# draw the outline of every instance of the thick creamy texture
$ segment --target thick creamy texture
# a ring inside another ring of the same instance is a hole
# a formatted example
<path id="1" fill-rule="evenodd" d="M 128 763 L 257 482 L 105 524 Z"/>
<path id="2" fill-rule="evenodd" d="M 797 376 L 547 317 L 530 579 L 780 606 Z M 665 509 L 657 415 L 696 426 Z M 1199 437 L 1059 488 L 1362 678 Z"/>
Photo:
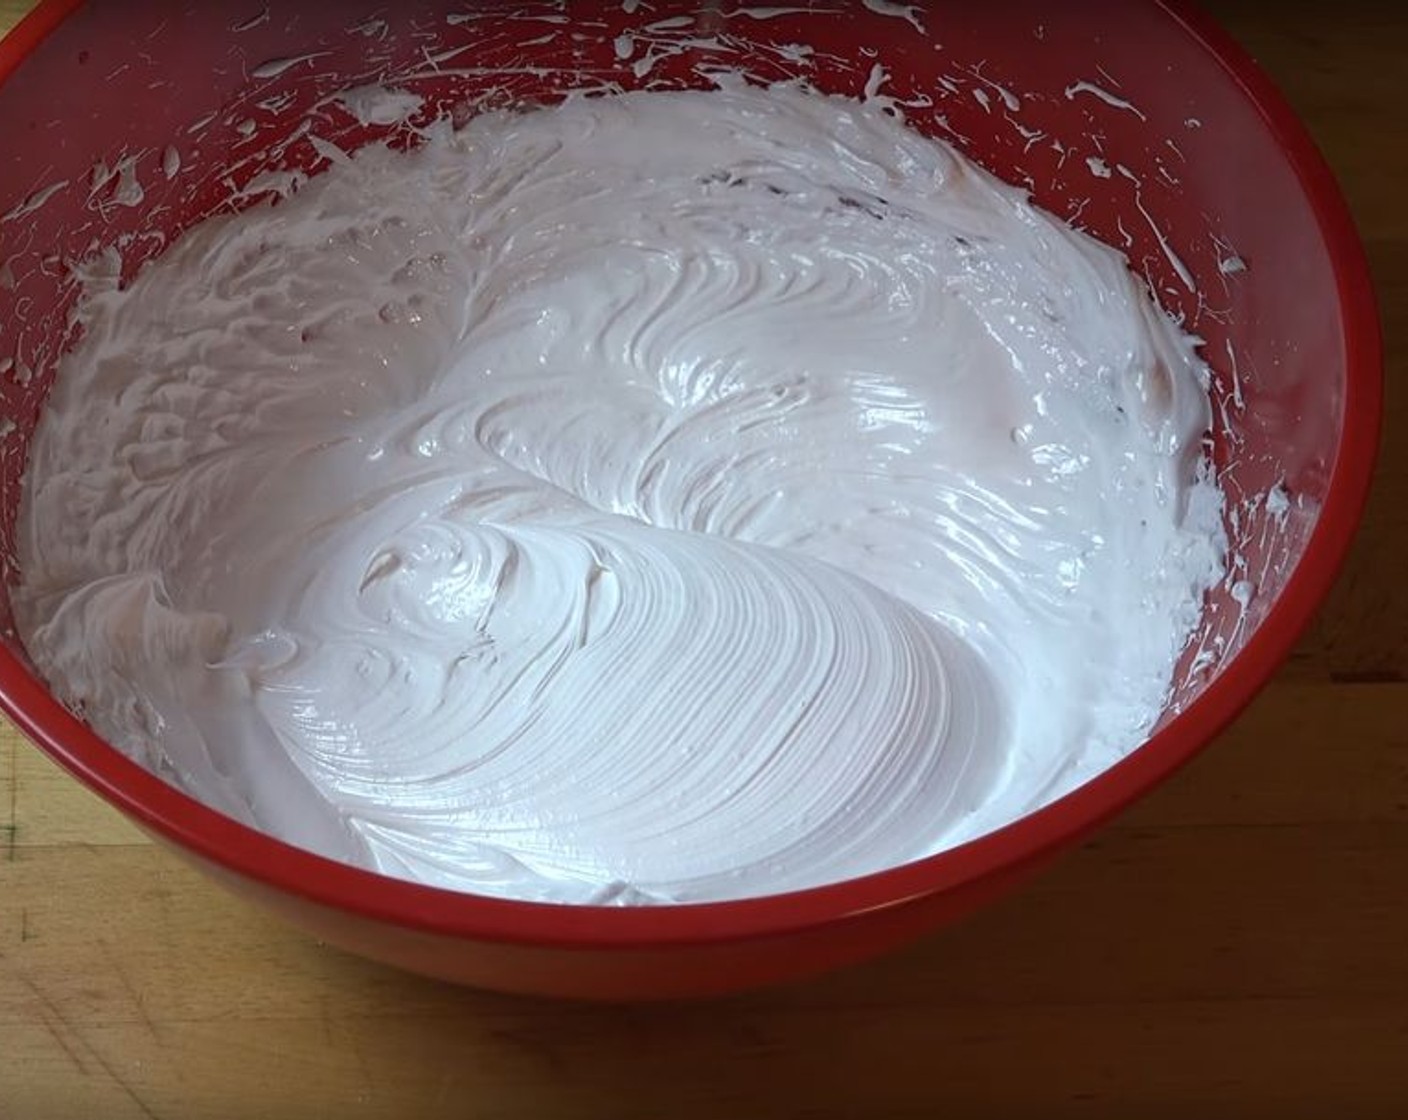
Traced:
<path id="1" fill-rule="evenodd" d="M 1103 770 L 1139 744 L 1161 713 L 1175 662 L 1220 571 L 1219 494 L 1203 477 L 1200 442 L 1210 411 L 1195 345 L 1158 310 L 1117 253 L 1068 228 L 948 149 L 862 103 L 788 90 L 737 89 L 577 99 L 549 110 L 483 113 L 457 133 L 440 126 L 410 155 L 372 147 L 332 164 L 289 199 L 199 225 L 123 290 L 93 281 L 79 311 L 85 338 L 63 364 L 32 449 L 22 521 L 17 611 L 28 650 L 57 692 L 110 741 L 212 806 L 299 845 L 405 878 L 523 899 L 625 903 L 735 898 L 815 885 L 906 862 L 1010 822 Z"/>

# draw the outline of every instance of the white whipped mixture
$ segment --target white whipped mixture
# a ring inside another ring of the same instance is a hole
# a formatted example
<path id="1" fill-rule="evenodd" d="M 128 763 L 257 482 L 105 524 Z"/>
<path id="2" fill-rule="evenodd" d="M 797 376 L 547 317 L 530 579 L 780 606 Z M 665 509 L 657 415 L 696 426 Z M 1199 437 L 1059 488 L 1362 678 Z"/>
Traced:
<path id="1" fill-rule="evenodd" d="M 1221 570 L 1220 499 L 1200 457 L 1210 407 L 1194 344 L 1158 310 L 1119 254 L 1070 229 L 959 156 L 863 103 L 790 90 L 736 89 L 575 99 L 549 110 L 483 113 L 457 133 L 438 125 L 410 155 L 372 146 L 333 164 L 288 200 L 201 224 L 124 289 L 92 282 L 79 310 L 86 337 L 63 364 L 34 444 L 22 517 L 17 611 L 29 653 L 58 693 L 110 741 L 215 808 L 297 844 L 398 876 L 494 895 L 571 902 L 662 902 L 742 897 L 816 885 L 899 864 L 1008 823 L 1097 774 L 1141 743 L 1162 710 L 1175 663 Z"/>

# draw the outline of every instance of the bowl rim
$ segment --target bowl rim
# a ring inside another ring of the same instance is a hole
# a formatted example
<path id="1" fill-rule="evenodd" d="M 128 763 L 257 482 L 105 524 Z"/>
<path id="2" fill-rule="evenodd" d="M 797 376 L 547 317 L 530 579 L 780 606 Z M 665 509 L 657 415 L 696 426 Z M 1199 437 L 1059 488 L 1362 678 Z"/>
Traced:
<path id="1" fill-rule="evenodd" d="M 902 866 L 807 890 L 729 901 L 630 907 L 539 903 L 479 896 L 391 878 L 299 849 L 226 817 L 176 789 L 114 749 L 59 703 L 13 653 L 0 648 L 0 708 L 44 753 L 140 826 L 211 866 L 301 902 L 432 935 L 538 947 L 655 948 L 779 936 L 836 924 L 958 891 L 1038 863 L 1103 824 L 1196 755 L 1247 706 L 1291 650 L 1339 574 L 1367 502 L 1380 435 L 1383 388 L 1383 349 L 1379 313 L 1365 250 L 1332 170 L 1287 100 L 1242 46 L 1190 0 L 1150 0 L 1225 70 L 1258 113 L 1291 166 L 1315 215 L 1334 273 L 1343 324 L 1346 370 L 1342 432 L 1321 511 L 1299 562 L 1269 612 L 1242 649 L 1195 701 L 1122 761 L 1039 811 L 964 844 Z M 84 0 L 43 0 L 0 43 L 1 84 Z"/>

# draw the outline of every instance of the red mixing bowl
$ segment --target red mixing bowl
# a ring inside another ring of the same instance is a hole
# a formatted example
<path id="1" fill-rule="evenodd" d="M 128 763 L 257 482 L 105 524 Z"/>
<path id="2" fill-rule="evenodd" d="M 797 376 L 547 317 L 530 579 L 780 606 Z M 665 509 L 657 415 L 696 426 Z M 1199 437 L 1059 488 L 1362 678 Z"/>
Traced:
<path id="1" fill-rule="evenodd" d="M 1054 5 L 1030 2 L 900 5 L 828 2 L 762 9 L 733 0 L 686 3 L 416 2 L 400 5 L 249 0 L 186 3 L 48 0 L 0 46 L 0 562 L 12 584 L 14 519 L 30 435 L 65 343 L 75 288 L 65 264 L 118 244 L 129 272 L 265 171 L 315 168 L 320 157 L 296 132 L 306 113 L 319 113 L 319 134 L 350 147 L 380 137 L 409 143 L 405 130 L 362 126 L 329 103 L 329 93 L 364 83 L 385 82 L 426 97 L 425 113 L 472 112 L 475 104 L 549 100 L 573 87 L 704 86 L 709 65 L 745 66 L 762 81 L 802 75 L 827 92 L 858 94 L 870 80 L 896 99 L 915 128 L 946 138 L 1003 178 L 1029 187 L 1041 204 L 1127 252 L 1165 307 L 1202 338 L 1215 375 L 1213 453 L 1236 518 L 1228 521 L 1241 564 L 1211 596 L 1159 730 L 1124 762 L 1054 804 L 986 837 L 901 868 L 804 892 L 726 903 L 626 909 L 556 906 L 487 899 L 390 879 L 300 851 L 213 812 L 113 750 L 51 696 L 19 645 L 0 586 L 0 705 L 47 754 L 158 838 L 220 880 L 334 944 L 428 975 L 511 991 L 608 998 L 657 998 L 732 990 L 814 973 L 915 938 L 999 895 L 1162 780 L 1210 741 L 1267 679 L 1328 589 L 1363 508 L 1379 431 L 1382 369 L 1375 303 L 1361 248 L 1333 178 L 1293 113 L 1247 56 L 1204 16 L 1173 0 Z M 616 37 L 638 32 L 628 58 Z"/>

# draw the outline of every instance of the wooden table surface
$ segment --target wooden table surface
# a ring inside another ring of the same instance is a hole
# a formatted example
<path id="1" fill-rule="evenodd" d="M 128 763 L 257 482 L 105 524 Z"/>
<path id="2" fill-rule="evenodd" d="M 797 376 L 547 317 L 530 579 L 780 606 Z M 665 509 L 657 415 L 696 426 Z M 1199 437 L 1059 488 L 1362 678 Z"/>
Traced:
<path id="1" fill-rule="evenodd" d="M 399 974 L 323 947 L 207 883 L 62 774 L 7 725 L 0 727 L 0 1053 L 0 1116 L 5 1120 L 258 1117 L 809 1117 L 1109 1117 L 1121 1120 L 1408 1116 L 1408 599 L 1401 589 L 1408 516 L 1408 446 L 1402 435 L 1408 330 L 1408 10 L 1369 0 L 1274 5 L 1226 0 L 1211 6 L 1284 87 L 1339 173 L 1372 256 L 1389 343 L 1387 436 L 1374 499 L 1345 577 L 1289 664 L 1240 722 L 1195 764 L 1022 893 L 908 951 L 816 982 L 710 1004 L 636 1008 L 557 1005 L 459 990 Z M 0 0 L 0 30 L 30 5 Z"/>

